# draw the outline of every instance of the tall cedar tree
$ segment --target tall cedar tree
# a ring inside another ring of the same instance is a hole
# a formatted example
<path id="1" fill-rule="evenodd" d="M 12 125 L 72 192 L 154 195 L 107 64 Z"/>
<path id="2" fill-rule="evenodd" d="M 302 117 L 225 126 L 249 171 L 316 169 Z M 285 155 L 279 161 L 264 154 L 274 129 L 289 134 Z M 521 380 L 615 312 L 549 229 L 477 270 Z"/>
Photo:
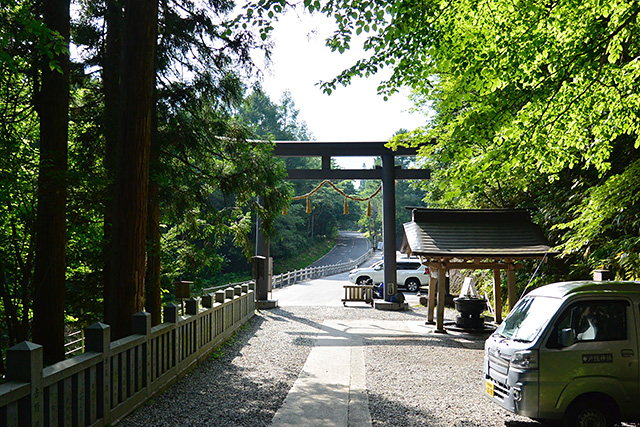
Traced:
<path id="1" fill-rule="evenodd" d="M 111 251 L 111 239 L 113 216 L 113 184 L 115 173 L 115 156 L 118 134 L 119 79 L 120 63 L 122 51 L 122 37 L 123 13 L 121 0 L 107 0 L 105 15 L 106 30 L 105 50 L 102 71 L 104 98 L 104 132 L 105 146 L 104 163 L 107 182 L 104 200 L 104 214 L 103 231 L 104 235 L 103 252 L 104 265 L 103 270 L 103 284 L 108 287 L 111 282 L 110 269 Z M 104 291 L 104 308 L 105 318 L 109 305 L 109 293 Z"/>
<path id="2" fill-rule="evenodd" d="M 40 117 L 40 165 L 38 183 L 38 198 L 36 231 L 37 235 L 34 271 L 34 298 L 33 341 L 43 345 L 45 364 L 64 360 L 65 259 L 66 231 L 66 204 L 67 192 L 66 185 L 69 103 L 69 57 L 68 50 L 54 56 L 52 62 L 46 57 L 42 62 L 40 91 L 36 97 L 36 108 Z M 58 32 L 68 46 L 70 27 L 70 0 L 44 0 L 42 3 L 44 23 L 52 30 Z"/>
<path id="3" fill-rule="evenodd" d="M 153 97 L 155 77 L 154 62 L 157 28 L 158 5 L 157 0 L 127 0 L 125 4 L 125 13 L 123 29 L 123 52 L 121 70 L 119 133 L 116 150 L 116 170 L 114 186 L 112 244 L 110 282 L 107 289 L 109 301 L 104 319 L 112 328 L 112 339 L 118 339 L 131 333 L 131 315 L 143 309 L 145 268 L 145 250 L 147 219 L 149 165 Z"/>
<path id="4" fill-rule="evenodd" d="M 150 157 L 150 172 L 148 200 L 147 248 L 148 252 L 147 257 L 147 263 L 145 281 L 145 310 L 151 314 L 152 325 L 157 325 L 161 323 L 162 298 L 161 293 L 161 244 L 160 221 L 161 216 L 160 197 L 159 169 L 160 165 L 160 146 L 158 135 L 157 108 L 154 108 L 151 142 Z"/>

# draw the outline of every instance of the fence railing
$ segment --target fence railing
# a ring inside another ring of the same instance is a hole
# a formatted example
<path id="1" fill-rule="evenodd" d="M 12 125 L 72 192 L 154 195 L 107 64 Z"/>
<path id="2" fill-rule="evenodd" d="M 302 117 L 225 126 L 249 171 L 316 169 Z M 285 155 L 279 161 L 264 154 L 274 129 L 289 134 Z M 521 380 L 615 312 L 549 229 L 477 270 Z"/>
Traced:
<path id="1" fill-rule="evenodd" d="M 309 267 L 302 269 L 280 274 L 273 277 L 272 284 L 272 288 L 279 288 L 297 283 L 351 270 L 359 265 L 371 256 L 373 249 L 369 249 L 368 251 L 356 260 L 345 263 L 316 267 Z M 75 354 L 84 352 L 84 328 L 66 336 L 65 351 L 65 356 L 69 357 Z M 223 289 L 230 287 L 248 285 L 254 281 L 245 281 L 201 289 L 200 295 L 205 295 Z M 184 314 L 180 305 L 177 310 L 180 315 Z"/>
<path id="2" fill-rule="evenodd" d="M 309 267 L 302 269 L 273 276 L 272 283 L 273 288 L 279 288 L 304 281 L 341 273 L 352 269 L 358 266 L 372 255 L 374 249 L 369 249 L 367 252 L 357 259 L 349 262 L 337 264 L 327 265 L 316 267 Z"/>
<path id="3" fill-rule="evenodd" d="M 149 313 L 141 312 L 134 315 L 132 321 L 133 335 L 111 342 L 109 325 L 98 323 L 85 328 L 85 353 L 43 368 L 42 347 L 26 341 L 7 350 L 7 382 L 0 384 L 0 426 L 104 426 L 116 422 L 184 375 L 193 366 L 205 358 L 220 344 L 255 314 L 255 289 L 253 283 L 228 288 L 186 302 L 186 316 L 179 316 L 177 304 L 169 304 L 164 307 L 164 323 L 152 327 Z"/>
<path id="4" fill-rule="evenodd" d="M 215 287 L 203 288 L 199 293 L 202 295 L 204 295 L 215 292 L 219 290 L 224 289 L 230 287 L 240 286 L 244 285 L 248 285 L 255 282 L 252 280 L 248 280 L 248 281 L 232 283 L 230 284 L 214 286 Z"/>
<path id="5" fill-rule="evenodd" d="M 84 342 L 85 338 L 84 333 L 84 329 L 80 329 L 65 336 L 65 341 L 66 341 L 64 346 L 65 350 L 65 357 L 69 357 L 77 353 L 84 353 Z"/>
<path id="6" fill-rule="evenodd" d="M 348 271 L 358 266 L 366 260 L 371 257 L 374 249 L 370 249 L 357 259 L 350 262 L 314 267 L 309 267 L 272 276 L 272 288 L 279 288 L 308 280 L 311 280 Z M 221 287 L 212 287 L 201 290 L 204 293 L 211 292 Z M 247 284 L 252 282 L 249 281 L 245 282 L 241 282 L 230 285 L 230 286 Z"/>

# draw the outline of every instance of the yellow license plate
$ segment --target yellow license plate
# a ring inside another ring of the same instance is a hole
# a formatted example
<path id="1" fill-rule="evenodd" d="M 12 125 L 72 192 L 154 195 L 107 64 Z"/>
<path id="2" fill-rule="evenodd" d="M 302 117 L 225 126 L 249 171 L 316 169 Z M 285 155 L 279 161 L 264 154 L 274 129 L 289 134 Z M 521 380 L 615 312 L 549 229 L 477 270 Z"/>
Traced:
<path id="1" fill-rule="evenodd" d="M 494 396 L 494 384 L 488 380 L 485 380 L 485 389 L 486 393 L 492 397 Z"/>

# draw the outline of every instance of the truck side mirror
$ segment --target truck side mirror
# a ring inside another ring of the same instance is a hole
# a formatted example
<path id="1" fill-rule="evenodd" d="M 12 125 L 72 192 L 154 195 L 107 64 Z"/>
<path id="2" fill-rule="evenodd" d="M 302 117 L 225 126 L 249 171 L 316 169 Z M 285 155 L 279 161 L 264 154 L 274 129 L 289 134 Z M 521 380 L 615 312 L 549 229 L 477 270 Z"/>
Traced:
<path id="1" fill-rule="evenodd" d="M 574 330 L 570 328 L 565 328 L 560 331 L 560 335 L 559 339 L 561 347 L 567 347 L 573 345 L 575 342 L 576 336 Z"/>

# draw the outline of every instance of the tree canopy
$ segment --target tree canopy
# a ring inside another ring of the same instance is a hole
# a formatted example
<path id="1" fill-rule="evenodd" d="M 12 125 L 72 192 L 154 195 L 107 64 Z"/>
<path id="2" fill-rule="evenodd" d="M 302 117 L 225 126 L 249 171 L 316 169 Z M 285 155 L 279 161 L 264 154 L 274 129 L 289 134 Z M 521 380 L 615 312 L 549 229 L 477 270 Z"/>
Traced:
<path id="1" fill-rule="evenodd" d="M 485 0 L 437 1 L 401 0 L 303 0 L 300 6 L 313 13 L 323 13 L 335 19 L 335 31 L 326 45 L 340 54 L 364 38 L 365 57 L 319 87 L 329 94 L 356 78 L 365 78 L 388 68 L 391 76 L 377 88 L 386 98 L 403 87 L 411 88 L 416 107 L 432 118 L 428 126 L 394 137 L 391 145 L 419 146 L 418 165 L 432 170 L 432 180 L 422 183 L 422 192 L 401 182 L 398 192 L 406 204 L 417 204 L 417 196 L 432 207 L 523 207 L 531 209 L 562 256 L 547 266 L 545 273 L 566 279 L 587 277 L 593 268 L 610 267 L 619 278 L 640 278 L 640 160 L 638 3 L 630 0 L 541 1 Z M 171 0 L 152 6 L 149 41 L 156 40 L 155 55 L 147 55 L 145 126 L 150 139 L 149 156 L 137 162 L 150 194 L 140 196 L 137 220 L 150 225 L 135 246 L 140 266 L 146 260 L 146 284 L 155 283 L 145 302 L 156 307 L 162 287 L 181 277 L 203 282 L 223 269 L 225 258 L 219 251 L 231 241 L 238 247 L 249 248 L 252 216 L 260 215 L 265 227 L 292 231 L 274 242 L 274 251 L 293 254 L 317 235 L 330 236 L 337 228 L 359 224 L 374 235 L 379 225 L 379 208 L 374 202 L 370 221 L 359 204 L 352 204 L 350 215 L 343 215 L 343 200 L 322 190 L 316 193 L 311 216 L 300 202 L 289 207 L 290 216 L 278 218 L 292 187 L 299 196 L 317 185 L 312 182 L 283 185 L 284 165 L 271 157 L 270 146 L 253 139 L 313 139 L 287 93 L 276 105 L 257 86 L 247 97 L 244 76 L 257 74 L 251 50 L 267 48 L 274 19 L 290 5 L 284 0 L 257 0 L 246 4 L 243 17 L 230 17 L 234 4 L 226 0 L 199 2 Z M 81 0 L 74 2 L 74 15 L 67 35 L 69 1 L 6 0 L 0 6 L 0 194 L 0 344 L 4 347 L 31 336 L 37 258 L 46 261 L 46 248 L 56 248 L 65 267 L 66 317 L 81 324 L 100 318 L 105 282 L 109 282 L 109 255 L 118 248 L 111 247 L 115 172 L 126 147 L 118 117 L 129 91 L 121 87 L 127 64 L 119 61 L 136 23 L 126 22 L 124 1 Z M 53 126 L 68 126 L 55 148 L 69 160 L 50 176 L 65 187 L 66 203 L 58 202 L 66 230 L 58 228 L 50 243 L 38 249 L 37 205 L 45 202 L 46 184 L 37 180 L 55 160 L 47 154 L 47 113 Z M 54 5 L 65 11 L 60 27 L 48 24 L 46 7 Z M 52 84 L 62 95 L 47 95 L 47 80 L 61 77 L 63 84 Z M 62 100 L 59 108 L 43 109 L 43 96 Z M 288 159 L 287 166 L 309 167 L 315 160 Z M 67 64 L 69 36 L 78 53 Z M 357 191 L 350 182 L 337 184 L 349 195 Z M 375 185 L 368 183 L 358 189 L 365 197 Z"/>
<path id="2" fill-rule="evenodd" d="M 260 215 L 266 228 L 271 229 L 285 202 L 287 190 L 282 185 L 283 167 L 272 158 L 270 144 L 251 142 L 253 134 L 233 117 L 244 97 L 245 86 L 240 76 L 256 73 L 249 51 L 266 47 L 261 40 L 232 22 L 233 3 L 225 0 L 202 2 L 178 1 L 158 2 L 136 2 L 89 0 L 73 1 L 73 17 L 69 17 L 69 0 L 9 0 L 0 4 L 0 174 L 2 178 L 0 216 L 0 350 L 25 339 L 36 339 L 55 352 L 48 362 L 64 357 L 61 339 L 45 343 L 41 337 L 51 336 L 52 322 L 33 322 L 33 314 L 41 306 L 51 308 L 56 337 L 62 337 L 66 327 L 102 320 L 111 254 L 124 252 L 124 240 L 133 243 L 129 258 L 139 260 L 133 271 L 126 271 L 136 284 L 155 285 L 151 294 L 136 288 L 135 303 L 120 315 L 122 327 L 112 337 L 125 335 L 131 311 L 159 306 L 162 280 L 165 291 L 173 279 L 182 278 L 204 282 L 221 269 L 217 252 L 228 235 L 238 247 L 249 248 L 252 215 Z M 39 213 L 40 219 L 57 219 L 56 232 L 41 246 L 47 227 L 37 227 L 36 207 L 52 195 L 69 194 L 55 214 Z M 125 195 L 124 190 L 117 191 L 118 169 L 137 173 L 120 182 L 123 189 L 149 185 L 155 191 L 142 191 L 115 205 L 140 207 L 114 222 L 113 201 Z M 61 272 L 55 289 L 45 269 L 41 286 L 54 290 L 52 297 L 39 293 L 34 282 L 39 258 L 44 268 L 53 263 Z M 64 154 L 64 165 L 46 151 L 51 127 L 61 131 L 54 150 Z M 124 120 L 135 116 L 125 111 L 135 111 L 140 132 L 129 143 Z M 127 165 L 122 161 L 144 139 L 144 153 Z M 39 177 L 44 172 L 64 188 L 51 191 Z M 136 232 L 122 232 L 112 241 L 114 227 L 136 223 Z M 111 274 L 113 286 L 122 288 L 124 281 Z M 144 73 L 128 70 L 144 62 Z M 68 65 L 69 35 L 74 52 Z M 122 64 L 123 50 L 134 54 Z M 125 11 L 140 11 L 138 18 L 127 16 Z M 116 260 L 117 269 L 125 270 L 124 262 Z M 56 11 L 55 25 L 47 16 Z M 126 303 L 115 296 L 113 304 Z M 145 86 L 144 97 L 136 91 Z"/>
<path id="3" fill-rule="evenodd" d="M 417 108 L 436 111 L 433 120 L 426 127 L 395 138 L 393 143 L 420 146 L 422 166 L 433 170 L 433 179 L 425 185 L 431 206 L 470 207 L 526 207 L 532 209 L 560 251 L 566 265 L 562 274 L 584 277 L 591 268 L 609 267 L 621 278 L 640 277 L 638 185 L 637 171 L 639 158 L 638 84 L 640 73 L 638 34 L 638 13 L 640 6 L 636 1 L 566 0 L 553 1 L 469 0 L 456 1 L 378 0 L 303 1 L 307 11 L 323 13 L 335 19 L 336 29 L 326 45 L 338 53 L 350 48 L 356 36 L 365 35 L 365 57 L 321 87 L 328 93 L 353 80 L 391 67 L 392 75 L 377 88 L 386 97 L 405 85 L 412 89 Z"/>

